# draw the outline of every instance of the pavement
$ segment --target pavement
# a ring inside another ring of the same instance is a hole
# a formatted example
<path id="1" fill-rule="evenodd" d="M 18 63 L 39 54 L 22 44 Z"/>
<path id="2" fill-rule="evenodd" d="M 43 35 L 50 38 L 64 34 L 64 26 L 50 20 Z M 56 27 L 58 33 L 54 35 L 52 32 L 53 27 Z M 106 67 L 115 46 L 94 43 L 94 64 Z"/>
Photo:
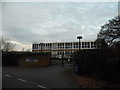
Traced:
<path id="1" fill-rule="evenodd" d="M 43 88 L 47 89 L 54 88 L 79 88 L 78 86 L 69 73 L 67 73 L 71 68 L 72 67 L 68 64 L 65 64 L 63 68 L 62 65 L 58 64 L 60 65 L 54 65 L 47 67 L 14 67 L 16 66 L 9 67 L 11 66 L 7 67 L 3 67 L 2 70 L 2 83 L 3 81 L 2 86 L 2 88 Z"/>

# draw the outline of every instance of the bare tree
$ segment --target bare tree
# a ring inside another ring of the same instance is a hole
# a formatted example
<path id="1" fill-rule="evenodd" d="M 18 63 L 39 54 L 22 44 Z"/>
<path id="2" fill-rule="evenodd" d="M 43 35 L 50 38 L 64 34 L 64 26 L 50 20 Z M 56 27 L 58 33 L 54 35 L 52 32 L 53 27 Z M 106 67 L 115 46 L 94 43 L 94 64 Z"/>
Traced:
<path id="1" fill-rule="evenodd" d="M 5 51 L 6 52 L 11 51 L 15 48 L 15 44 L 13 44 L 11 40 L 7 38 L 2 37 L 0 40 L 0 50 Z"/>

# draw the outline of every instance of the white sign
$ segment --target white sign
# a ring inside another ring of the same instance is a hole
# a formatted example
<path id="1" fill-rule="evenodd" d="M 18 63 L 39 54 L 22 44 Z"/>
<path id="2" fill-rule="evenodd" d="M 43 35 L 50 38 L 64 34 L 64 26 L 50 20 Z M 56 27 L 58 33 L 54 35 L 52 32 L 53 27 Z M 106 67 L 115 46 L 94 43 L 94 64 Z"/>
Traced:
<path id="1" fill-rule="evenodd" d="M 62 55 L 59 55 L 59 59 L 63 58 L 62 57 Z"/>
<path id="2" fill-rule="evenodd" d="M 32 57 L 32 59 L 28 58 L 27 57 L 26 62 L 38 62 L 38 60 L 37 59 L 33 59 Z"/>

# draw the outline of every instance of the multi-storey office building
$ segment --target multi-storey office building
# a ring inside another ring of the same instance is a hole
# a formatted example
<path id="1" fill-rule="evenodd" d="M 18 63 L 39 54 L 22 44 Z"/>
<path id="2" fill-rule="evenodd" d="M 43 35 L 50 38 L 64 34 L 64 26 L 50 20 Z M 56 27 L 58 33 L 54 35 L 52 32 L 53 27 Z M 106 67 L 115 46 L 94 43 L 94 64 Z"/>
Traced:
<path id="1" fill-rule="evenodd" d="M 79 50 L 79 42 L 58 42 L 54 43 L 33 43 L 32 46 L 32 51 L 35 52 L 51 52 L 52 57 L 53 56 L 58 57 L 58 56 L 63 54 L 64 56 L 68 57 L 74 52 Z M 96 49 L 97 47 L 96 43 L 94 42 L 80 42 L 80 49 Z"/>

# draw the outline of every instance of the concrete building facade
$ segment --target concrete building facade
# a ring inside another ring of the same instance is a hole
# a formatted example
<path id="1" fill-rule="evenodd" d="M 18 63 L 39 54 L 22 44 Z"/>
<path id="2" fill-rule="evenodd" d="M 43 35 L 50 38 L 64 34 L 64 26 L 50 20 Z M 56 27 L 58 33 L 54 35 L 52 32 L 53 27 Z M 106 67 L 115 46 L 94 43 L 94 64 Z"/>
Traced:
<path id="1" fill-rule="evenodd" d="M 74 54 L 74 52 L 79 50 L 79 42 L 58 42 L 54 43 L 33 43 L 32 46 L 32 52 L 50 52 L 53 57 L 57 57 L 61 55 L 63 55 L 67 57 L 69 57 L 73 52 Z M 80 49 L 97 49 L 97 47 L 96 43 L 91 41 L 92 42 L 80 42 Z"/>

